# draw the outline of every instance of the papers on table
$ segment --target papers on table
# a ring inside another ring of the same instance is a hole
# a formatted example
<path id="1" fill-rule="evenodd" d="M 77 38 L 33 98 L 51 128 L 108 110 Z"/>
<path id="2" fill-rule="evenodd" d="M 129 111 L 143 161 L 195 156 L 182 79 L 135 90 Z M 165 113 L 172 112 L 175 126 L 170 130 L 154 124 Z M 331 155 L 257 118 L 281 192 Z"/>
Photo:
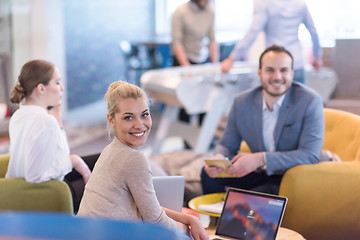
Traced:
<path id="1" fill-rule="evenodd" d="M 222 201 L 217 203 L 211 204 L 204 204 L 198 205 L 198 209 L 203 211 L 215 213 L 221 214 L 224 203 L 224 201 Z"/>

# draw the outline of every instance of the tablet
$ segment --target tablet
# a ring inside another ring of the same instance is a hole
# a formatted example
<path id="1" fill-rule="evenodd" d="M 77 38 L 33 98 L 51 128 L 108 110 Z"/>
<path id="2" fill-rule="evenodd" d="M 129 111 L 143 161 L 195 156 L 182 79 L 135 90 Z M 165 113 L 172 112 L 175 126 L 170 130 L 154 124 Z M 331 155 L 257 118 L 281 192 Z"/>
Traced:
<path id="1" fill-rule="evenodd" d="M 224 169 L 224 171 L 220 173 L 217 177 L 220 178 L 230 178 L 237 177 L 229 174 L 228 174 L 225 172 L 227 168 L 231 165 L 231 163 L 228 158 L 223 158 L 221 159 L 207 159 L 203 160 L 205 161 L 207 165 L 212 166 L 220 167 Z"/>

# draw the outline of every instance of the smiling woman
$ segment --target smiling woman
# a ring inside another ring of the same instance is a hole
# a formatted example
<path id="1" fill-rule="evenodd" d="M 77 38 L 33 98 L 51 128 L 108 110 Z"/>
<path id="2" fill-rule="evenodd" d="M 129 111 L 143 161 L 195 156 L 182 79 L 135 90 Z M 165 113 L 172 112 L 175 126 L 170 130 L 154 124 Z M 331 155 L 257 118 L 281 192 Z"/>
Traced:
<path id="1" fill-rule="evenodd" d="M 151 129 L 152 123 L 147 96 L 139 87 L 122 81 L 118 81 L 111 84 L 105 96 L 108 102 L 108 114 L 107 119 L 115 134 L 113 141 L 104 149 L 96 163 L 92 174 L 85 188 L 78 215 L 104 217 L 122 220 L 139 220 L 161 224 L 171 229 L 181 232 L 181 230 L 190 232 L 194 239 L 208 239 L 207 235 L 199 219 L 193 216 L 177 212 L 161 207 L 157 199 L 153 185 L 150 165 L 144 154 L 137 149 L 145 143 Z"/>
<path id="2" fill-rule="evenodd" d="M 127 88 L 124 82 L 116 82 L 110 87 L 106 96 L 109 102 L 108 108 L 109 110 L 108 121 L 114 130 L 116 137 L 124 144 L 132 148 L 136 149 L 145 143 L 150 132 L 152 124 L 152 122 L 148 105 L 148 98 L 139 88 Z M 118 86 L 125 85 L 122 87 Z"/>

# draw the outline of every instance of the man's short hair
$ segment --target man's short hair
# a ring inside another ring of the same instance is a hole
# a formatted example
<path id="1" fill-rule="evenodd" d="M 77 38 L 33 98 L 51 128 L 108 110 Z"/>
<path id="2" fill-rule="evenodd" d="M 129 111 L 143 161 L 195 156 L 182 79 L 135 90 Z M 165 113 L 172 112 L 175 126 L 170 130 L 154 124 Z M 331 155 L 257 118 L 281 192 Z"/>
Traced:
<path id="1" fill-rule="evenodd" d="M 194 3 L 198 6 L 200 7 L 199 4 L 200 0 L 189 0 Z"/>
<path id="2" fill-rule="evenodd" d="M 262 59 L 265 54 L 269 52 L 275 52 L 279 53 L 283 52 L 289 55 L 292 61 L 291 62 L 291 67 L 293 70 L 294 60 L 292 54 L 286 49 L 284 47 L 277 45 L 272 45 L 264 50 L 260 56 L 259 61 L 259 69 L 261 69 L 262 65 Z"/>

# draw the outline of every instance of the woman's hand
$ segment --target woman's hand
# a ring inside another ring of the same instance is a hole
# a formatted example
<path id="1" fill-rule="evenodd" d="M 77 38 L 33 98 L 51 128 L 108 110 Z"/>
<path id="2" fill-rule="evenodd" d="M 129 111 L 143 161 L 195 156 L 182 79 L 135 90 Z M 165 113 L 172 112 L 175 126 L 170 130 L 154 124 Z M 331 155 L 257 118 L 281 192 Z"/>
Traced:
<path id="1" fill-rule="evenodd" d="M 168 209 L 163 207 L 164 211 L 166 212 L 167 216 L 173 219 L 178 225 L 179 226 L 187 232 L 188 236 L 195 240 L 207 240 L 209 239 L 207 234 L 199 219 L 196 217 L 192 215 L 175 211 Z"/>
<path id="2" fill-rule="evenodd" d="M 73 168 L 80 173 L 84 180 L 85 184 L 87 183 L 90 177 L 91 173 L 90 169 L 89 168 L 85 162 L 84 163 L 83 159 L 78 156 L 79 155 L 70 155 L 70 159 L 72 163 Z"/>
<path id="3" fill-rule="evenodd" d="M 191 238 L 195 240 L 207 240 L 209 239 L 208 235 L 205 230 L 199 219 L 197 217 L 187 214 L 189 218 L 188 233 Z"/>

